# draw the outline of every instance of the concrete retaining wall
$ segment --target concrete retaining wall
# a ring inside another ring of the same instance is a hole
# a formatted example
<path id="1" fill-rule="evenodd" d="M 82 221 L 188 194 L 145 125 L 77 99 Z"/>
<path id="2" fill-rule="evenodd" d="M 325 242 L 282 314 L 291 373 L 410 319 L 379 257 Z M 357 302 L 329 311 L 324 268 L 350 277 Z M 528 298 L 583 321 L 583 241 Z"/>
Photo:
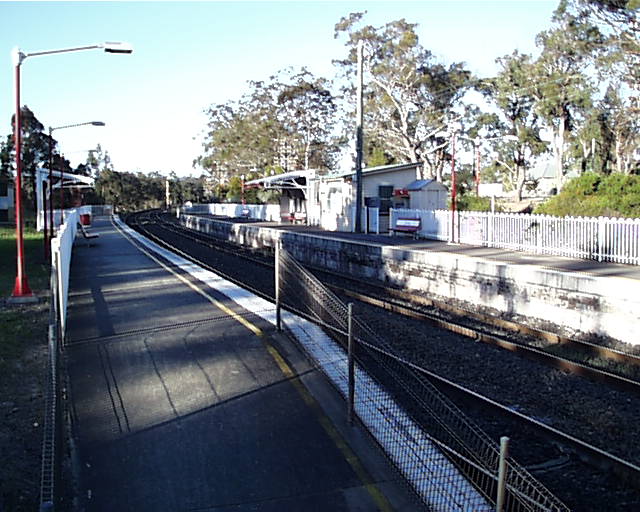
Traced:
<path id="1" fill-rule="evenodd" d="M 554 325 L 577 335 L 581 334 L 607 336 L 632 344 L 640 344 L 640 295 L 637 282 L 623 278 L 604 278 L 575 273 L 565 273 L 527 265 L 514 265 L 490 260 L 431 251 L 417 251 L 333 238 L 279 230 L 248 224 L 240 224 L 186 215 L 179 219 L 187 227 L 208 233 L 215 237 L 258 248 L 274 246 L 276 240 L 281 239 L 285 248 L 298 260 L 304 263 L 356 276 L 374 279 L 398 285 L 434 297 L 451 300 L 480 310 L 501 312 L 505 317 L 529 319 L 532 324 L 546 326 Z"/>

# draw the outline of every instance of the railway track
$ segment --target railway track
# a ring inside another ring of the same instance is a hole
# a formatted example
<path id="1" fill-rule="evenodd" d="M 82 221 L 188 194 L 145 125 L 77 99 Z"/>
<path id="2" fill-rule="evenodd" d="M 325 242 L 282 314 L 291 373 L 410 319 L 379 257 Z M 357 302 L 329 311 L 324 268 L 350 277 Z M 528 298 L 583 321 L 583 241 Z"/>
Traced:
<path id="1" fill-rule="evenodd" d="M 339 275 L 320 268 L 313 268 L 314 274 L 322 276 L 327 285 L 337 293 L 400 314 L 421 320 L 443 329 L 513 352 L 519 355 L 580 376 L 591 379 L 640 396 L 640 356 L 601 345 L 560 335 L 507 320 L 463 309 L 444 302 L 385 286 L 367 283 L 368 293 L 356 291 L 364 285 L 361 281 L 345 275 Z M 237 248 L 231 250 L 228 246 L 206 235 L 185 229 L 174 223 L 163 220 L 158 213 L 152 221 L 182 237 L 217 250 L 238 254 Z M 272 255 L 257 257 L 254 251 L 243 251 L 242 256 L 256 264 L 273 269 Z M 351 283 L 350 287 L 336 284 L 335 280 Z"/>
<path id="2" fill-rule="evenodd" d="M 497 322 L 488 322 L 486 317 L 428 299 L 416 297 L 400 290 L 378 287 L 378 296 L 370 291 L 362 293 L 344 285 L 338 287 L 334 282 L 333 287 L 340 294 L 394 313 L 404 315 L 477 341 L 492 344 L 561 370 L 602 382 L 628 393 L 639 394 L 640 385 L 637 380 L 583 364 L 554 354 L 525 342 L 514 341 L 512 337 L 525 336 L 549 347 L 572 346 L 571 350 L 595 352 L 598 358 L 631 368 L 631 375 L 638 366 L 638 357 L 605 347 L 585 345 L 581 342 L 501 320 Z M 413 364 L 414 368 L 451 393 L 462 396 L 464 401 L 472 401 L 526 426 L 552 442 L 567 447 L 570 452 L 606 472 L 611 472 L 640 489 L 640 467 L 634 463 L 548 425 L 544 422 L 518 411 L 429 370 L 418 364 Z M 149 212 L 130 219 L 131 225 L 165 247 L 176 251 L 175 244 L 166 238 L 175 237 L 206 248 L 246 258 L 266 269 L 273 266 L 268 255 L 246 250 L 231 249 L 223 243 L 165 220 L 158 214 Z M 213 268 L 205 261 L 192 255 L 193 251 L 177 249 L 180 253 L 197 263 L 247 288 L 247 284 L 217 267 Z M 248 286 L 254 293 L 272 300 L 273 290 L 266 287 Z M 441 305 L 449 317 L 422 310 L 426 307 L 435 309 Z M 462 317 L 465 322 L 455 322 L 451 318 Z M 314 273 L 328 275 L 323 271 L 314 268 Z M 482 322 L 480 326 L 473 327 L 472 322 Z M 345 276 L 340 276 L 342 283 L 346 280 Z"/>

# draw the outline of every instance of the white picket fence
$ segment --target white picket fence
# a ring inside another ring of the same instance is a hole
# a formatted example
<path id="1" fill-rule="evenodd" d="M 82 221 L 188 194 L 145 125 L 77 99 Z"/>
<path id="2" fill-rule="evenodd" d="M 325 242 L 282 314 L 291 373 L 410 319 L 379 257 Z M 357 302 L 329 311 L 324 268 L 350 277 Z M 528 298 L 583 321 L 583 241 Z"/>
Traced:
<path id="1" fill-rule="evenodd" d="M 398 217 L 421 218 L 421 228 L 419 235 L 425 238 L 535 253 L 628 264 L 640 265 L 640 219 L 633 219 L 598 217 L 557 217 L 545 215 L 481 212 L 456 212 L 454 216 L 450 210 L 427 211 L 423 210 L 393 209 L 390 213 L 392 226 Z"/>

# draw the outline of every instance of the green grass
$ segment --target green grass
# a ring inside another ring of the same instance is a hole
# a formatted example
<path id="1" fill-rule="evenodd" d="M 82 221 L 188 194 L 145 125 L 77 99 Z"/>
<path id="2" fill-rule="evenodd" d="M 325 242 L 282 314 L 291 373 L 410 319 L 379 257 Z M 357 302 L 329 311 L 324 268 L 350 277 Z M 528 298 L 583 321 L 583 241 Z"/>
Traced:
<path id="1" fill-rule="evenodd" d="M 25 256 L 25 269 L 29 286 L 34 293 L 47 289 L 49 285 L 49 272 L 48 267 L 44 262 L 43 234 L 30 227 L 25 227 L 23 237 Z M 15 227 L 0 227 L 0 282 L 0 297 L 5 298 L 10 296 L 14 288 L 16 275 L 16 259 L 17 253 L 16 244 Z"/>
<path id="2" fill-rule="evenodd" d="M 34 323 L 40 315 L 44 314 L 46 319 L 46 311 L 41 313 L 42 308 L 35 308 L 27 306 L 7 306 L 0 309 L 0 372 L 4 371 L 5 365 L 22 357 L 25 337 L 36 335 L 37 328 Z M 49 287 L 49 273 L 48 266 L 44 264 L 43 235 L 32 228 L 25 228 L 23 236 L 25 255 L 26 273 L 31 290 L 38 296 Z M 0 298 L 7 299 L 12 293 L 14 288 L 16 275 L 16 244 L 15 227 L 0 227 L 0 293 Z"/>

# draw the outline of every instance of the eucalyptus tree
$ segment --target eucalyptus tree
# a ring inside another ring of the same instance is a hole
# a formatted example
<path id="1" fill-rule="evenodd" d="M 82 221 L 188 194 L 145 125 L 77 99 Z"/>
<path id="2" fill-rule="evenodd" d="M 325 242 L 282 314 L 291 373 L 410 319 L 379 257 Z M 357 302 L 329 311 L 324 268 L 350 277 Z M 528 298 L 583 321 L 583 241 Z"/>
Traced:
<path id="1" fill-rule="evenodd" d="M 336 99 L 331 91 L 331 84 L 326 78 L 316 78 L 307 69 L 303 68 L 297 72 L 290 70 L 281 73 L 276 87 L 278 91 L 277 102 L 277 118 L 285 132 L 284 136 L 293 141 L 299 141 L 301 159 L 306 170 L 312 167 L 322 169 L 331 168 L 337 148 L 333 141 L 337 108 Z"/>
<path id="2" fill-rule="evenodd" d="M 540 137 L 542 126 L 540 117 L 536 111 L 536 98 L 530 79 L 534 66 L 531 56 L 515 51 L 511 54 L 495 60 L 501 69 L 495 78 L 485 80 L 480 83 L 479 88 L 493 105 L 497 112 L 478 115 L 470 134 L 479 140 L 486 139 L 494 151 L 494 161 L 495 171 L 500 175 L 507 190 L 513 191 L 517 199 L 521 201 L 523 189 L 527 178 L 527 172 L 531 166 L 534 158 L 547 150 L 547 145 Z M 481 132 L 485 137 L 479 137 Z"/>
<path id="3" fill-rule="evenodd" d="M 562 188 L 566 171 L 566 152 L 568 143 L 588 117 L 596 90 L 587 72 L 594 69 L 595 53 L 603 41 L 601 34 L 594 26 L 560 8 L 553 14 L 554 27 L 537 35 L 537 44 L 542 50 L 531 76 L 536 98 L 536 110 L 544 120 L 552 136 L 551 148 L 554 157 L 556 172 L 556 187 L 558 191 Z"/>
<path id="4" fill-rule="evenodd" d="M 208 132 L 204 146 L 204 153 L 193 164 L 199 164 L 212 174 L 218 183 L 227 182 L 231 176 L 247 175 L 251 172 L 277 168 L 288 170 L 313 167 L 328 168 L 332 165 L 335 146 L 332 140 L 337 107 L 327 79 L 315 77 L 305 68 L 299 71 L 284 70 L 264 81 L 249 81 L 249 90 L 243 94 L 239 100 L 212 106 L 206 111 L 209 117 Z"/>
<path id="5" fill-rule="evenodd" d="M 603 34 L 602 51 L 598 62 L 600 70 L 606 74 L 615 75 L 617 81 L 624 82 L 628 88 L 637 94 L 640 90 L 640 0 L 562 0 L 559 9 L 566 13 L 570 13 L 595 27 Z"/>
<path id="6" fill-rule="evenodd" d="M 57 151 L 57 142 L 46 133 L 44 126 L 29 107 L 23 106 L 21 110 L 22 144 L 22 168 L 23 176 L 26 182 L 23 189 L 27 198 L 32 201 L 34 210 L 36 209 L 36 199 L 35 195 L 36 185 L 36 169 L 41 166 L 49 168 L 49 150 L 52 149 L 55 168 L 65 171 L 71 170 L 68 160 L 64 159 Z M 0 143 L 0 173 L 6 175 L 12 175 L 14 171 L 15 153 L 14 135 L 7 135 L 5 142 Z M 15 121 L 15 114 L 11 118 L 12 134 Z"/>
<path id="7" fill-rule="evenodd" d="M 365 13 L 352 13 L 335 25 L 335 37 L 345 36 L 348 53 L 345 59 L 336 61 L 347 80 L 356 74 L 358 41 L 364 41 L 364 67 L 367 91 L 365 95 L 365 136 L 373 139 L 398 161 L 424 162 L 429 174 L 441 180 L 443 167 L 447 157 L 448 136 L 444 135 L 450 126 L 459 116 L 456 110 L 462 97 L 471 84 L 471 75 L 461 62 L 447 65 L 437 62 L 433 54 L 419 43 L 415 25 L 403 19 L 393 21 L 379 27 L 361 24 Z"/>
<path id="8" fill-rule="evenodd" d="M 208 132 L 204 145 L 204 153 L 196 161 L 216 178 L 219 184 L 233 176 L 245 173 L 252 169 L 259 169 L 271 164 L 275 157 L 275 147 L 274 142 L 282 131 L 276 116 L 276 103 L 274 91 L 263 82 L 250 82 L 252 90 L 242 96 L 239 100 L 211 106 L 206 112 L 209 117 Z"/>

